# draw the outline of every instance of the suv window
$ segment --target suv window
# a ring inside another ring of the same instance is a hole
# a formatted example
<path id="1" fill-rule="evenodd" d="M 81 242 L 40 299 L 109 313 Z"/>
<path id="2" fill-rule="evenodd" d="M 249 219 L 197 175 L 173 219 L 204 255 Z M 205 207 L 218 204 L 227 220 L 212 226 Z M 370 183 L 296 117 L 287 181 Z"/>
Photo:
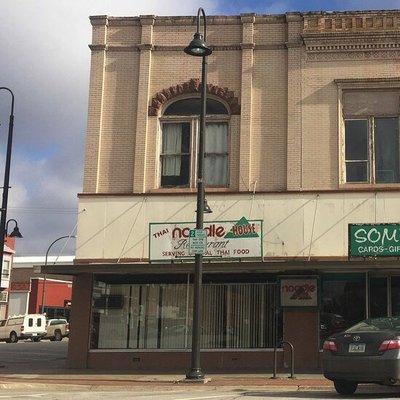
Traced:
<path id="1" fill-rule="evenodd" d="M 39 318 L 37 320 L 37 325 L 39 328 L 42 324 L 42 320 L 43 319 Z"/>
<path id="2" fill-rule="evenodd" d="M 31 327 L 33 326 L 33 318 L 29 318 L 28 321 L 28 326 Z"/>

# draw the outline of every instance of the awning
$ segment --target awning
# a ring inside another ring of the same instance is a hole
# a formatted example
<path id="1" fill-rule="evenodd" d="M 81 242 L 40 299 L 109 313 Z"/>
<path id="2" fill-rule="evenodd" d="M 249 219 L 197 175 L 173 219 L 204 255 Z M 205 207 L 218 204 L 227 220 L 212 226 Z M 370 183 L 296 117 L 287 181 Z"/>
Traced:
<path id="1" fill-rule="evenodd" d="M 394 259 L 383 259 L 350 260 L 281 260 L 265 261 L 219 262 L 203 261 L 203 273 L 283 273 L 289 271 L 327 271 L 331 272 L 372 271 L 387 271 L 391 272 L 398 271 L 400 274 L 400 260 Z M 182 273 L 190 273 L 194 271 L 194 263 L 182 262 L 177 262 L 173 263 L 90 263 L 84 264 L 35 266 L 34 273 L 41 274 L 64 275 L 95 274 L 159 274 Z"/>

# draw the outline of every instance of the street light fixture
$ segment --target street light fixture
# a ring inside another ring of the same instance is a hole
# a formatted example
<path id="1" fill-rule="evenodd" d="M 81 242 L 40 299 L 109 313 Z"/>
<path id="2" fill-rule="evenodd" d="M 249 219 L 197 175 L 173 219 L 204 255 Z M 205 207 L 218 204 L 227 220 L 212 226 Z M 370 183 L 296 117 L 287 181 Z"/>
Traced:
<path id="1" fill-rule="evenodd" d="M 67 235 L 58 238 L 51 243 L 48 248 L 46 252 L 45 259 L 45 268 L 47 265 L 48 259 L 48 255 L 51 248 L 55 243 L 63 239 L 68 238 L 68 241 L 70 238 L 74 238 L 77 236 L 71 235 Z M 45 297 L 46 281 L 47 276 L 48 275 L 44 274 L 43 285 L 41 303 L 41 314 L 44 314 L 45 301 Z"/>
<path id="2" fill-rule="evenodd" d="M 198 157 L 197 180 L 197 194 L 196 229 L 203 230 L 203 223 L 205 207 L 204 182 L 204 155 L 205 151 L 204 140 L 207 92 L 206 94 L 206 87 L 207 63 L 206 59 L 212 52 L 211 48 L 206 45 L 206 16 L 203 8 L 199 8 L 197 15 L 197 30 L 192 41 L 184 50 L 186 54 L 202 58 L 201 106 Z M 204 374 L 201 368 L 200 361 L 201 320 L 202 286 L 202 274 L 203 254 L 195 254 L 195 266 L 194 287 L 193 310 L 192 341 L 191 360 L 190 370 L 186 374 L 186 379 L 196 380 L 200 380 L 204 379 Z M 200 22 L 201 14 L 203 17 L 203 28 L 204 34 L 200 34 Z M 208 213 L 210 209 L 208 206 Z"/>
<path id="3" fill-rule="evenodd" d="M 6 224 L 5 232 L 5 236 L 11 237 L 22 238 L 24 238 L 23 237 L 19 230 L 18 223 L 15 219 L 9 219 Z M 10 222 L 14 222 L 15 224 L 15 226 L 13 230 L 9 235 L 8 232 L 8 225 Z"/>
<path id="4" fill-rule="evenodd" d="M 11 161 L 12 145 L 13 132 L 14 118 L 14 94 L 9 88 L 5 87 L 0 87 L 0 90 L 8 91 L 11 95 L 11 110 L 9 120 L 9 124 L 7 146 L 3 190 L 1 211 L 0 228 L 0 276 L 2 276 L 2 271 L 4 251 L 4 245 L 6 233 L 6 227 L 7 209 L 8 201 L 9 181 Z"/>

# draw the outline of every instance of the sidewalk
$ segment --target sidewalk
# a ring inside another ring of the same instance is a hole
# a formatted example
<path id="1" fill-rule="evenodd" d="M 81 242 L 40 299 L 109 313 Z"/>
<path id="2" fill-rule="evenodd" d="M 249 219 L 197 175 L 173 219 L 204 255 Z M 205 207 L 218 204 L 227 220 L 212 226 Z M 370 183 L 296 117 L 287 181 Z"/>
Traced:
<path id="1" fill-rule="evenodd" d="M 94 388 L 107 387 L 118 387 L 137 386 L 154 387 L 184 385 L 205 385 L 208 387 L 232 387 L 239 388 L 260 387 L 273 390 L 285 389 L 298 390 L 326 390 L 332 388 L 332 383 L 319 374 L 298 374 L 295 379 L 288 379 L 286 375 L 279 375 L 277 379 L 271 379 L 271 374 L 209 374 L 206 376 L 207 382 L 203 383 L 189 383 L 184 379 L 184 375 L 148 374 L 126 374 L 126 371 L 120 373 L 116 372 L 77 370 L 60 370 L 55 374 L 51 370 L 33 374 L 25 373 L 0 373 L 0 385 L 3 387 L 13 385 L 33 385 L 37 386 L 48 385 L 89 386 Z"/>

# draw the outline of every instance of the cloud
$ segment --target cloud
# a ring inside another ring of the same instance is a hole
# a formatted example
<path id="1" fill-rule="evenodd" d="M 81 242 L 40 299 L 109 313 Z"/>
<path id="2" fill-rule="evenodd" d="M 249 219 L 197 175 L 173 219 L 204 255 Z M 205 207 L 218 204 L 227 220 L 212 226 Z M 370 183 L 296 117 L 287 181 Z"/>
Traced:
<path id="1" fill-rule="evenodd" d="M 44 254 L 50 242 L 58 237 L 69 233 L 76 223 L 76 194 L 81 191 L 84 143 L 86 125 L 89 78 L 90 52 L 87 46 L 91 41 L 91 28 L 88 17 L 92 15 L 134 16 L 144 14 L 167 15 L 195 15 L 198 6 L 204 6 L 210 14 L 216 10 L 216 2 L 210 0 L 185 2 L 176 0 L 12 0 L 1 0 L 0 27 L 1 46 L 0 85 L 10 87 L 15 93 L 15 122 L 10 194 L 8 218 L 16 218 L 25 237 L 17 243 L 18 255 Z M 0 99 L 0 178 L 2 181 L 9 112 L 9 99 L 2 91 Z"/>

